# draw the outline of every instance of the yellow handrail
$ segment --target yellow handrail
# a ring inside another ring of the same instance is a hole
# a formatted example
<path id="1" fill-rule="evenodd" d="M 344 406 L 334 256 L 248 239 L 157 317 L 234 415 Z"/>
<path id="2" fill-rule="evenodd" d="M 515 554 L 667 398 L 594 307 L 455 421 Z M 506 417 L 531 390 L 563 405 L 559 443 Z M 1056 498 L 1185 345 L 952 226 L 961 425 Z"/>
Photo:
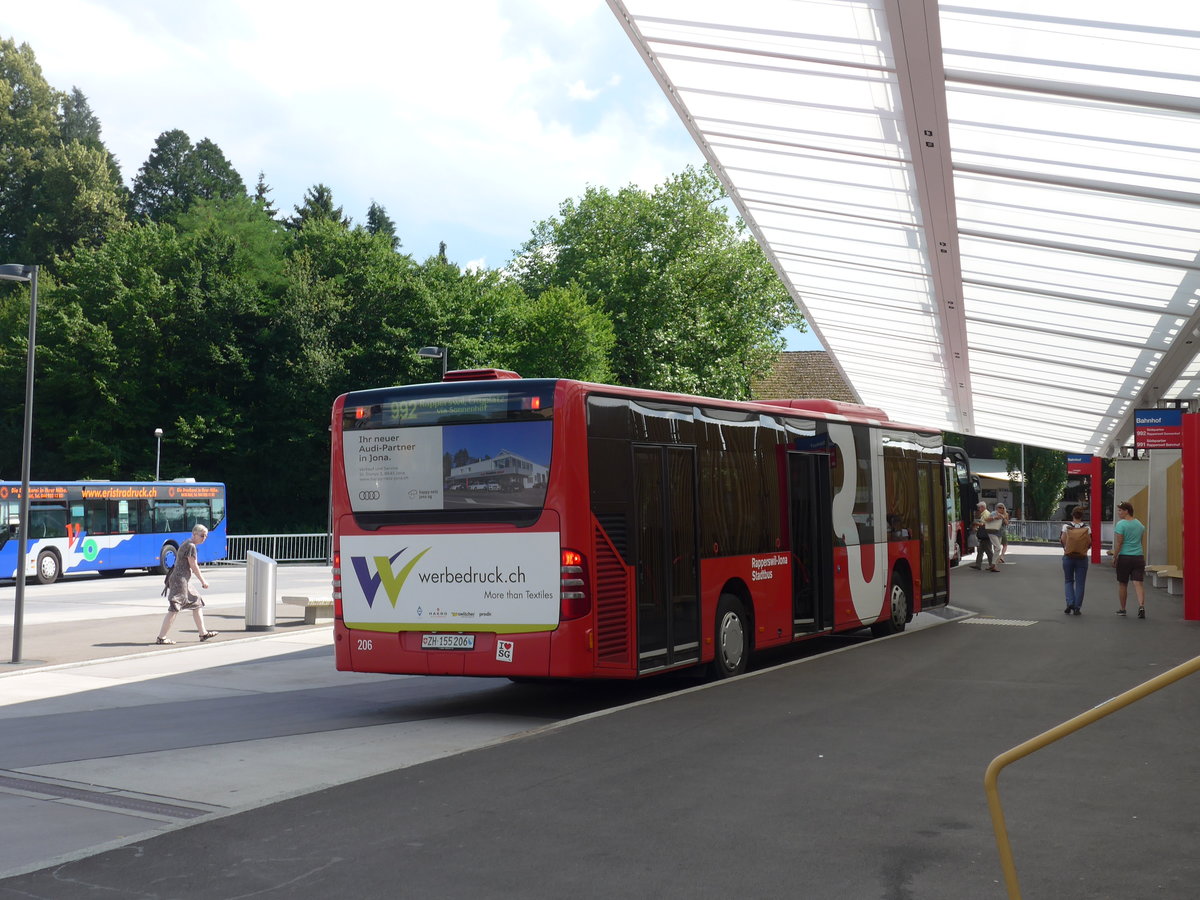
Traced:
<path id="1" fill-rule="evenodd" d="M 998 776 L 1004 767 L 1137 701 L 1160 689 L 1200 670 L 1200 656 L 1198 656 L 1073 718 L 997 756 L 989 765 L 985 773 L 984 784 L 1009 900 L 1020 900 L 1021 895 L 998 790 Z"/>

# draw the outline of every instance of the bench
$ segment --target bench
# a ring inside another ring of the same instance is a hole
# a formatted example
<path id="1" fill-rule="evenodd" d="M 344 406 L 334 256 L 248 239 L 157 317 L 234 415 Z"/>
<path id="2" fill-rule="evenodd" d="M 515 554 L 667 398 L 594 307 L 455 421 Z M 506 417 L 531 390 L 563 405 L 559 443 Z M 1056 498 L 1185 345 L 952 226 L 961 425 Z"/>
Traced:
<path id="1" fill-rule="evenodd" d="M 309 625 L 317 623 L 318 618 L 333 618 L 334 612 L 334 604 L 332 599 L 322 598 L 314 598 L 306 596 L 282 596 L 280 601 L 286 604 L 304 607 L 304 622 Z"/>
<path id="2" fill-rule="evenodd" d="M 1176 567 L 1168 565 L 1155 565 L 1146 567 L 1147 580 L 1152 580 L 1155 587 L 1168 587 L 1168 578 L 1172 575 L 1182 576 L 1182 571 Z"/>
<path id="3" fill-rule="evenodd" d="M 1179 569 L 1172 569 L 1162 573 L 1156 573 L 1156 575 L 1164 575 L 1167 580 L 1167 592 L 1171 595 L 1182 595 L 1183 591 L 1184 577 L 1183 571 Z"/>

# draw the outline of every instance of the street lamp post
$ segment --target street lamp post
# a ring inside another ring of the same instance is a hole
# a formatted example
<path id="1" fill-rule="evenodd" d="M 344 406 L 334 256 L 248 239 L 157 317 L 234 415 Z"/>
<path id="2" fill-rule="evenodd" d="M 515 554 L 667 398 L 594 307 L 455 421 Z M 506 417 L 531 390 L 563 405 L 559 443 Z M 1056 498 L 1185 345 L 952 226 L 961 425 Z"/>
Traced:
<path id="1" fill-rule="evenodd" d="M 23 433 L 22 446 L 21 479 L 22 483 L 19 505 L 18 539 L 13 634 L 12 664 L 20 664 L 26 575 L 26 556 L 28 544 L 30 499 L 30 474 L 33 394 L 36 341 L 37 291 L 38 265 L 4 264 L 0 266 L 0 280 L 30 282 L 30 303 Z"/>
<path id="2" fill-rule="evenodd" d="M 448 357 L 448 347 L 427 346 L 420 349 L 417 354 L 421 357 L 430 358 L 440 358 L 442 363 L 442 375 L 444 380 L 447 371 Z"/>
<path id="3" fill-rule="evenodd" d="M 156 456 L 155 481 L 159 481 L 160 475 L 161 449 L 161 444 L 163 433 L 163 428 L 155 428 L 154 435 L 156 438 Z"/>

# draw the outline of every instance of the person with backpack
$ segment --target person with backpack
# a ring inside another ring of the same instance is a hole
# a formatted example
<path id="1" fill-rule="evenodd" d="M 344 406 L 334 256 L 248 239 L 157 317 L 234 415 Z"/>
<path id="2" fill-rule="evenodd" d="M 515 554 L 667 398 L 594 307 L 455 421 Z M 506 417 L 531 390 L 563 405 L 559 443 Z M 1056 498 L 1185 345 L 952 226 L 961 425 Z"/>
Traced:
<path id="1" fill-rule="evenodd" d="M 1064 550 L 1062 565 L 1065 583 L 1065 615 L 1081 615 L 1081 611 L 1089 563 L 1088 552 L 1091 547 L 1091 534 L 1089 525 L 1083 521 L 1084 509 L 1076 505 L 1071 512 L 1072 520 L 1063 525 L 1060 534 L 1060 541 Z"/>

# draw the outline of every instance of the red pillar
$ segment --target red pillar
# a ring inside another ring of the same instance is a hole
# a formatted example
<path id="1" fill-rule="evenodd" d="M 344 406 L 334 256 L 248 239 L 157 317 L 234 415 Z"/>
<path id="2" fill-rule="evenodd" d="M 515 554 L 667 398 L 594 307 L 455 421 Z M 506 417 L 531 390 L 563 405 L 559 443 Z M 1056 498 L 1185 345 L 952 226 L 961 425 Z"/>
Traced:
<path id="1" fill-rule="evenodd" d="M 1200 413 L 1182 415 L 1182 529 L 1184 588 L 1184 619 L 1190 621 L 1200 620 Z"/>
<path id="2" fill-rule="evenodd" d="M 1098 564 L 1101 560 L 1101 524 L 1103 489 L 1102 478 L 1102 457 L 1093 454 L 1089 465 L 1090 491 L 1089 507 L 1090 511 L 1090 528 L 1093 538 L 1091 552 L 1091 563 Z"/>

